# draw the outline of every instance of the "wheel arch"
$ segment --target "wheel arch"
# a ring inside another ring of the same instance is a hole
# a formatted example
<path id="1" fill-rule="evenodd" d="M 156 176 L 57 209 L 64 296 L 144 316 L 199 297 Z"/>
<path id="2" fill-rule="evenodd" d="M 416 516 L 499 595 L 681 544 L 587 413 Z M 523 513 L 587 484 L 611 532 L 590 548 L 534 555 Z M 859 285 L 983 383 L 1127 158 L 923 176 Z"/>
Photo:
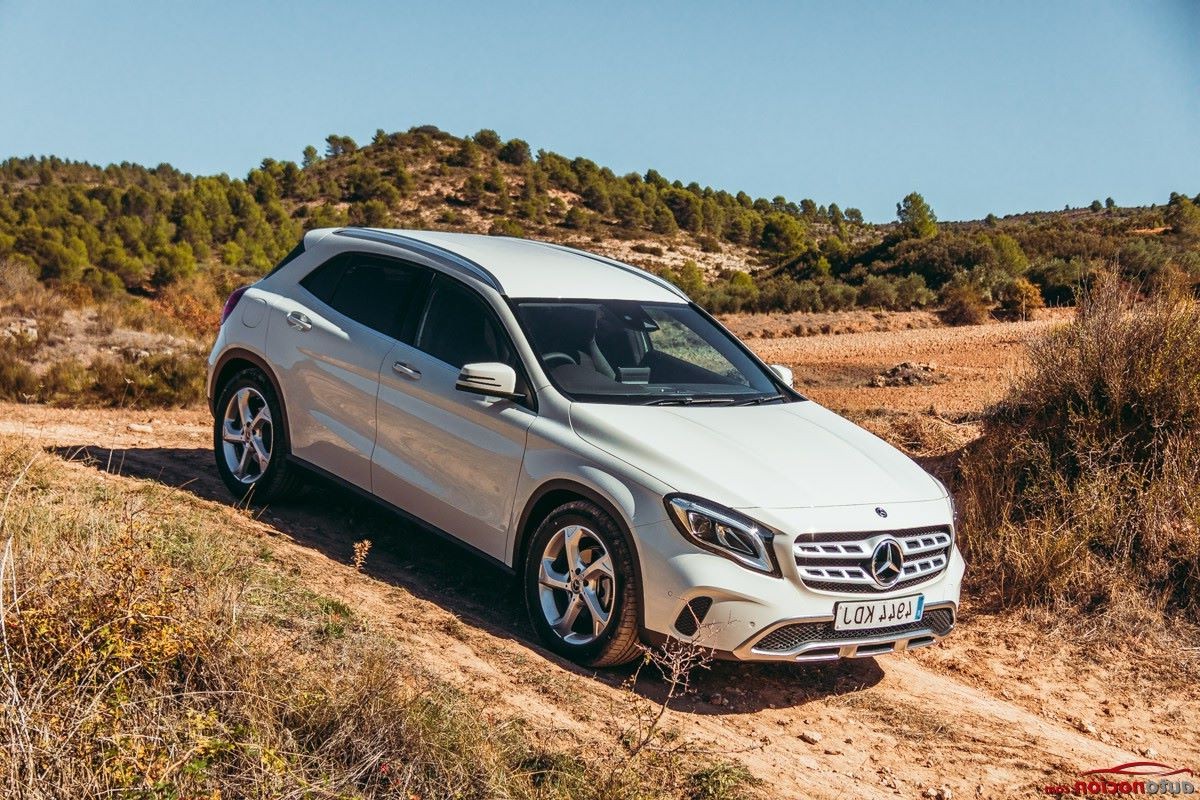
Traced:
<path id="1" fill-rule="evenodd" d="M 255 368 L 264 374 L 276 395 L 282 413 L 284 427 L 290 439 L 290 427 L 287 406 L 278 378 L 265 359 L 252 351 L 241 348 L 230 348 L 220 356 L 212 371 L 212 385 L 210 393 L 210 410 L 215 417 L 218 413 L 217 404 L 221 390 L 233 376 L 244 369 Z"/>
<path id="2" fill-rule="evenodd" d="M 637 544 L 625 515 L 620 510 L 617 504 L 594 489 L 576 481 L 560 478 L 547 481 L 539 486 L 529 497 L 519 518 L 517 529 L 518 536 L 513 549 L 513 568 L 518 576 L 523 576 L 528 553 L 528 546 L 536 530 L 549 514 L 564 504 L 581 500 L 594 504 L 614 521 L 631 553 L 635 574 L 635 590 L 638 601 L 638 627 L 641 632 L 645 631 L 645 609 L 641 559 Z"/>

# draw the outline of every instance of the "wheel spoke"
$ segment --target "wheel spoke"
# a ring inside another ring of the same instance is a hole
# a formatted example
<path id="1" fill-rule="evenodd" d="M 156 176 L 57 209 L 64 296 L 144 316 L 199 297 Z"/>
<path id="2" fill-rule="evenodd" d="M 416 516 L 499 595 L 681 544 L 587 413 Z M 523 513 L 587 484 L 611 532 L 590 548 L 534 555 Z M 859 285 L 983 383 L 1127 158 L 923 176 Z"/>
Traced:
<path id="1" fill-rule="evenodd" d="M 547 558 L 542 558 L 541 567 L 539 574 L 539 583 L 544 586 L 565 591 L 568 589 L 568 576 L 558 573 L 553 566 L 553 559 Z"/>
<path id="2" fill-rule="evenodd" d="M 585 587 L 581 594 L 584 601 L 592 618 L 593 636 L 599 636 L 607 626 L 610 616 L 610 612 L 606 612 L 603 608 L 599 599 L 592 587 Z"/>
<path id="3" fill-rule="evenodd" d="M 565 637 L 571 633 L 571 630 L 584 604 L 579 595 L 572 595 L 565 610 L 559 620 L 552 625 L 553 629 L 561 636 Z"/>
<path id="4" fill-rule="evenodd" d="M 271 419 L 268 407 L 264 405 L 253 418 L 250 423 L 250 429 L 255 432 L 260 431 L 263 424 L 271 424 Z"/>
<path id="5" fill-rule="evenodd" d="M 584 566 L 581 562 L 579 546 L 583 529 L 577 525 L 572 525 L 563 530 L 564 542 L 564 546 L 568 571 L 572 572 L 576 569 L 580 569 Z"/>
<path id="6" fill-rule="evenodd" d="M 234 473 L 239 479 L 246 475 L 251 455 L 253 451 L 251 447 L 243 444 L 241 453 L 238 459 L 238 463 Z"/>
<path id="7" fill-rule="evenodd" d="M 613 578 L 614 574 L 610 556 L 606 553 L 602 553 L 593 561 L 584 568 L 581 577 L 586 580 L 594 580 L 602 577 Z"/>
<path id="8" fill-rule="evenodd" d="M 260 436 L 255 435 L 250 437 L 250 448 L 252 448 L 259 467 L 260 474 L 266 471 L 270 458 L 270 453 L 263 442 Z"/>
<path id="9" fill-rule="evenodd" d="M 238 411 L 243 430 L 250 429 L 253 419 L 249 404 L 250 394 L 250 390 L 243 388 L 237 394 L 237 399 Z"/>
<path id="10" fill-rule="evenodd" d="M 243 440 L 241 433 L 233 429 L 231 420 L 226 419 L 223 424 L 222 429 L 222 438 L 225 442 L 241 444 Z"/>

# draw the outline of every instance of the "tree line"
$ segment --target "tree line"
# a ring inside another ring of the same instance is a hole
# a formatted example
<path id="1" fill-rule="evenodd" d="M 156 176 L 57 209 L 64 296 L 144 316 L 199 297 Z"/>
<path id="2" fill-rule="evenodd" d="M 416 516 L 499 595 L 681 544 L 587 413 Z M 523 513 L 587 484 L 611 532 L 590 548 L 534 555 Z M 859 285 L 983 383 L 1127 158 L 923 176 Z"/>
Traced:
<path id="1" fill-rule="evenodd" d="M 655 170 L 620 175 L 583 157 L 569 158 L 484 129 L 466 138 L 423 125 L 400 133 L 379 132 L 363 147 L 346 135 L 330 135 L 322 151 L 307 146 L 299 163 L 266 159 L 243 178 L 189 175 L 165 164 L 153 168 L 126 163 L 104 167 L 49 157 L 10 158 L 0 164 L 0 259 L 21 264 L 50 286 L 99 298 L 154 294 L 181 282 L 204 280 L 222 285 L 263 274 L 310 228 L 339 225 L 464 229 L 596 244 L 632 240 L 639 264 L 667 276 L 712 310 L 813 311 L 860 307 L 904 309 L 960 300 L 1025 308 L 1033 303 L 1068 303 L 1096 270 L 1113 268 L 1144 284 L 1200 281 L 1200 198 L 1173 192 L 1164 206 L 1121 208 L 1111 199 L 1082 208 L 957 223 L 939 223 L 931 206 L 915 191 L 898 202 L 895 223 L 868 224 L 857 209 L 778 196 L 770 199 L 667 179 Z M 730 253 L 743 268 L 704 269 L 707 256 Z M 681 266 L 668 253 L 691 253 Z"/>

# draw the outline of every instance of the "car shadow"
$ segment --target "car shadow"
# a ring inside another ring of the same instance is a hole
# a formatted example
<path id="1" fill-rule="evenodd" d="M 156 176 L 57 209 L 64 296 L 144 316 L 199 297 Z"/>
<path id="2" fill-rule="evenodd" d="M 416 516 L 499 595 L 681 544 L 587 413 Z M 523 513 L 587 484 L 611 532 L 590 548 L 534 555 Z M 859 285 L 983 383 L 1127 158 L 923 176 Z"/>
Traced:
<path id="1" fill-rule="evenodd" d="M 586 670 L 541 648 L 526 615 L 517 580 L 503 569 L 332 482 L 313 476 L 299 498 L 258 509 L 257 518 L 294 542 L 344 564 L 352 564 L 354 542 L 371 540 L 370 556 L 363 568 L 364 573 L 439 606 L 466 623 L 501 639 L 513 640 L 571 671 L 613 686 L 626 686 L 656 704 L 667 700 L 670 684 L 654 664 L 599 671 Z M 670 699 L 671 708 L 689 713 L 706 714 L 744 713 L 770 707 L 793 707 L 826 697 L 862 690 L 878 683 L 884 674 L 873 658 L 816 665 L 712 661 L 690 672 L 688 691 Z M 227 504 L 232 500 L 215 469 L 210 448 L 116 448 L 77 446 L 47 448 L 49 453 L 114 474 L 154 481 L 211 501 Z"/>

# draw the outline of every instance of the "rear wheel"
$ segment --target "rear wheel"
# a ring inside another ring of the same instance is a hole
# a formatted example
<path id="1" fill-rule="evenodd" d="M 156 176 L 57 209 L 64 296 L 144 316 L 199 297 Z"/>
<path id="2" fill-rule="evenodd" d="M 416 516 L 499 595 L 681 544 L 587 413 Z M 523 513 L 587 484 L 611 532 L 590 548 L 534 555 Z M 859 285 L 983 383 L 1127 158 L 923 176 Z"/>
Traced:
<path id="1" fill-rule="evenodd" d="M 541 523 L 530 542 L 524 573 L 525 597 L 532 625 L 549 648 L 575 662 L 594 667 L 614 666 L 633 660 L 639 654 L 637 578 L 628 544 L 612 518 L 590 502 L 578 501 L 560 506 Z"/>
<path id="2" fill-rule="evenodd" d="M 217 412 L 214 421 L 214 447 L 218 471 L 224 483 L 236 499 L 262 503 L 282 498 L 292 493 L 298 485 L 297 469 L 287 462 L 289 447 L 280 401 L 270 382 L 260 370 L 251 368 L 237 373 L 222 387 L 216 406 Z"/>

